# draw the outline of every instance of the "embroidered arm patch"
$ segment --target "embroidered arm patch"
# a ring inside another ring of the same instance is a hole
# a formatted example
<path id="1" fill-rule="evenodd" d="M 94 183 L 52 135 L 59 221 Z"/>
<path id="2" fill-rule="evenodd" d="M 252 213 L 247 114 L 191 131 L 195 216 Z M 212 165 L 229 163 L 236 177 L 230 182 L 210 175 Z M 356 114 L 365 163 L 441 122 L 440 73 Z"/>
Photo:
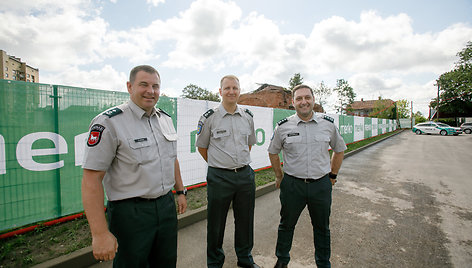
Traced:
<path id="1" fill-rule="evenodd" d="M 87 145 L 90 147 L 92 147 L 98 145 L 101 139 L 102 134 L 105 127 L 99 124 L 96 124 L 91 127 L 91 128 L 89 136 L 87 141 Z"/>

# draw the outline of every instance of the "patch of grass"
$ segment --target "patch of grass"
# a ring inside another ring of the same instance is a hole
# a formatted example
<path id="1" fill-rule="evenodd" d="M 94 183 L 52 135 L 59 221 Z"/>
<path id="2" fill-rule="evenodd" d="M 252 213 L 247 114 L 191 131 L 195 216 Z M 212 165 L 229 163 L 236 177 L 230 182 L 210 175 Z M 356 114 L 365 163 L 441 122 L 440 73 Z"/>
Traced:
<path id="1" fill-rule="evenodd" d="M 51 226 L 43 226 L 38 228 L 31 232 L 5 239 L 0 240 L 0 267 L 29 267 L 77 250 L 85 247 L 91 245 L 91 237 L 87 220 L 83 217 L 64 223 Z"/>
<path id="2" fill-rule="evenodd" d="M 77 250 L 91 245 L 91 237 L 88 223 L 85 217 L 81 217 L 72 221 L 51 226 L 43 226 L 38 228 L 31 232 L 13 237 L 0 240 L 0 268 L 7 267 L 29 267 Z M 200 187 L 189 190 L 187 197 L 188 210 L 193 210 L 201 207 L 207 204 L 207 187 Z M 256 187 L 269 183 L 275 180 L 273 169 L 271 168 L 256 172 L 255 177 Z M 395 131 L 348 145 L 348 149 L 344 152 L 349 152 L 355 150 L 378 140 L 399 132 Z"/>

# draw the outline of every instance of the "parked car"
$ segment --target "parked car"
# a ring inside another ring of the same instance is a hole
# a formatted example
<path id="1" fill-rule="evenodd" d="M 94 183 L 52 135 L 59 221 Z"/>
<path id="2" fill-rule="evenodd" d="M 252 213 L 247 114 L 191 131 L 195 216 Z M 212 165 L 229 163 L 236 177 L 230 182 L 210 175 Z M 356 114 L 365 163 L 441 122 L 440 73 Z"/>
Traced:
<path id="1" fill-rule="evenodd" d="M 462 132 L 461 128 L 453 127 L 443 123 L 431 122 L 427 122 L 423 123 L 420 123 L 416 125 L 412 128 L 412 131 L 418 135 L 425 134 L 439 134 L 444 136 L 447 135 L 454 135 L 456 136 L 462 133 Z"/>
<path id="2" fill-rule="evenodd" d="M 467 134 L 471 134 L 472 132 L 472 123 L 463 123 L 460 127 L 462 131 L 466 133 Z"/>

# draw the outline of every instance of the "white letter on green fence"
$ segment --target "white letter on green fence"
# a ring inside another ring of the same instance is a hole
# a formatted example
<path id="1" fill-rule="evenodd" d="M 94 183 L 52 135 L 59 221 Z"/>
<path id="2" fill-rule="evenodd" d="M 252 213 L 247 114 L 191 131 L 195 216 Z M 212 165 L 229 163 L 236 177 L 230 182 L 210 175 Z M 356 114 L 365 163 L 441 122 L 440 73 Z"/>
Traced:
<path id="1" fill-rule="evenodd" d="M 74 137 L 75 155 L 75 166 L 80 166 L 83 164 L 83 160 L 84 156 L 85 148 L 89 132 L 85 132 Z"/>
<path id="2" fill-rule="evenodd" d="M 27 135 L 20 139 L 17 145 L 16 153 L 18 162 L 23 168 L 34 171 L 45 171 L 60 168 L 64 166 L 64 161 L 62 160 L 57 162 L 49 163 L 38 163 L 33 160 L 33 156 L 40 156 L 62 154 L 67 154 L 67 144 L 64 138 L 58 134 L 50 132 L 35 132 Z M 51 140 L 54 144 L 54 148 L 42 149 L 31 149 L 34 142 L 41 139 L 47 139 Z"/>
<path id="3" fill-rule="evenodd" d="M 6 174 L 6 169 L 5 148 L 5 143 L 4 139 L 2 135 L 0 135 L 0 174 Z"/>

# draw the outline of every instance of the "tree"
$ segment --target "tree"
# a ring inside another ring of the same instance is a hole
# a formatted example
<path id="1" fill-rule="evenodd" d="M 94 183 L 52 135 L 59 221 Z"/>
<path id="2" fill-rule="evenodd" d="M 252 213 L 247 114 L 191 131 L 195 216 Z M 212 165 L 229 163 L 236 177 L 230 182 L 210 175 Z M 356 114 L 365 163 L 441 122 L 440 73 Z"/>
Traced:
<path id="1" fill-rule="evenodd" d="M 289 84 L 289 88 L 291 91 L 294 87 L 303 83 L 303 79 L 300 74 L 301 73 L 295 73 L 293 77 L 291 79 L 290 77 Z"/>
<path id="2" fill-rule="evenodd" d="M 193 84 L 189 84 L 183 89 L 181 97 L 185 98 L 201 100 L 206 100 L 219 102 L 220 100 L 218 93 L 213 93 L 206 89 L 204 89 Z"/>
<path id="3" fill-rule="evenodd" d="M 343 79 L 338 79 L 337 82 L 336 86 L 333 90 L 337 93 L 338 97 L 338 101 L 335 105 L 336 111 L 341 114 L 346 113 L 346 109 L 348 105 L 352 104 L 356 95 L 353 88 L 349 85 L 347 81 Z"/>
<path id="4" fill-rule="evenodd" d="M 373 110 L 369 115 L 369 117 L 379 118 L 390 119 L 396 119 L 396 113 L 395 104 L 392 104 L 391 101 L 383 99 L 381 98 L 383 97 L 379 96 L 377 101 L 375 102 Z"/>
<path id="5" fill-rule="evenodd" d="M 411 116 L 411 114 L 408 101 L 404 99 L 403 99 L 396 102 L 396 106 L 397 114 L 398 118 L 410 118 Z"/>
<path id="6" fill-rule="evenodd" d="M 319 84 L 319 86 L 314 88 L 314 93 L 315 101 L 319 100 L 318 101 L 321 106 L 323 106 L 327 103 L 326 98 L 330 95 L 332 90 L 327 86 L 325 85 L 323 81 Z"/>
<path id="7" fill-rule="evenodd" d="M 428 121 L 427 120 L 420 111 L 418 111 L 414 114 L 415 122 L 416 124 L 424 122 Z"/>
<path id="8" fill-rule="evenodd" d="M 371 117 L 380 118 L 391 119 L 410 118 L 410 110 L 408 105 L 408 101 L 403 99 L 395 102 L 393 104 L 389 101 L 382 99 L 379 95 L 379 100 L 375 103 L 374 107 L 373 112 L 368 115 Z"/>
<path id="9" fill-rule="evenodd" d="M 455 65 L 454 69 L 441 75 L 437 81 L 437 85 L 439 86 L 439 107 L 438 112 L 441 117 L 459 117 L 472 116 L 472 41 L 469 41 L 464 49 L 457 53 L 459 60 Z M 437 97 L 430 102 L 430 107 L 437 109 Z"/>

